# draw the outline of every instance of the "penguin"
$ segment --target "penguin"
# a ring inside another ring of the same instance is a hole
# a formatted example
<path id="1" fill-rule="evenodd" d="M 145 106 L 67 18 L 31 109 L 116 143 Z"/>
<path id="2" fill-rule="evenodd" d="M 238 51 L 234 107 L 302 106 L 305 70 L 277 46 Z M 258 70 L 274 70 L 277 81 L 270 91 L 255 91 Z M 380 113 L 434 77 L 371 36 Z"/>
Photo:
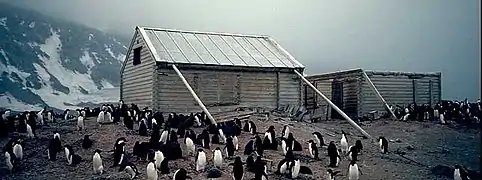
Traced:
<path id="1" fill-rule="evenodd" d="M 189 137 L 185 137 L 185 142 L 188 156 L 189 155 L 194 155 L 195 153 L 195 146 L 193 140 Z"/>
<path id="2" fill-rule="evenodd" d="M 80 115 L 77 119 L 77 130 L 80 131 L 85 130 L 84 117 L 85 116 Z"/>
<path id="3" fill-rule="evenodd" d="M 27 137 L 30 138 L 34 138 L 35 136 L 33 132 L 33 131 L 32 127 L 28 124 L 26 124 L 27 130 Z"/>
<path id="4" fill-rule="evenodd" d="M 277 169 L 275 173 L 276 174 L 285 174 L 289 171 L 287 171 L 290 163 L 290 161 L 289 161 L 285 158 L 286 159 L 282 159 L 278 164 Z"/>
<path id="5" fill-rule="evenodd" d="M 48 122 L 53 122 L 53 118 L 52 113 L 53 112 L 49 111 L 47 113 L 47 118 Z"/>
<path id="6" fill-rule="evenodd" d="M 44 122 L 43 113 L 45 109 L 43 109 L 39 111 L 36 115 L 37 115 L 37 120 L 41 123 L 39 124 L 44 125 Z"/>
<path id="7" fill-rule="evenodd" d="M 115 145 L 121 144 L 125 144 L 127 141 L 125 137 L 121 137 L 117 139 L 114 145 L 114 151 L 118 150 L 117 149 L 117 146 Z M 124 149 L 124 147 L 121 148 Z"/>
<path id="8" fill-rule="evenodd" d="M 229 166 L 233 166 L 232 174 L 233 180 L 242 180 L 244 175 L 243 161 L 242 163 L 241 158 L 242 157 L 236 156 L 234 163 L 230 163 Z"/>
<path id="9" fill-rule="evenodd" d="M 139 135 L 142 136 L 148 136 L 147 131 L 146 120 L 144 119 L 142 119 L 139 124 Z"/>
<path id="10" fill-rule="evenodd" d="M 282 136 L 281 137 L 286 139 L 286 137 L 287 139 L 290 132 L 289 126 L 288 125 L 284 125 L 282 132 Z"/>
<path id="11" fill-rule="evenodd" d="M 215 150 L 213 150 L 213 162 L 215 167 L 220 168 L 223 163 L 223 159 L 221 149 L 218 147 L 217 146 Z"/>
<path id="12" fill-rule="evenodd" d="M 348 179 L 351 180 L 359 180 L 359 177 L 361 173 L 362 175 L 361 171 L 358 166 L 354 160 L 350 161 L 348 176 Z"/>
<path id="13" fill-rule="evenodd" d="M 202 125 L 202 124 L 198 116 L 196 115 L 195 114 L 194 119 L 195 125 L 194 123 L 195 126 L 193 127 L 201 127 Z"/>
<path id="14" fill-rule="evenodd" d="M 72 152 L 73 153 L 72 147 L 69 145 L 65 145 L 64 148 L 64 152 L 67 162 L 69 161 L 69 156 Z"/>
<path id="15" fill-rule="evenodd" d="M 288 150 L 287 144 L 285 139 L 282 139 L 281 142 L 281 146 L 283 151 L 283 155 L 286 155 L 287 154 L 287 150 Z"/>
<path id="16" fill-rule="evenodd" d="M 327 172 L 326 177 L 325 175 L 326 179 L 327 180 L 335 180 L 335 176 L 339 173 L 341 172 L 339 171 L 333 171 L 332 169 L 328 169 Z"/>
<path id="17" fill-rule="evenodd" d="M 178 139 L 177 132 L 173 130 L 171 130 L 169 136 L 168 142 L 171 143 L 177 144 L 178 143 Z"/>
<path id="18" fill-rule="evenodd" d="M 8 170 L 11 171 L 13 170 L 15 160 L 14 159 L 12 156 L 14 155 L 12 154 L 8 151 L 5 151 L 5 160 Z"/>
<path id="19" fill-rule="evenodd" d="M 99 174 L 100 176 L 103 172 L 103 165 L 102 160 L 100 155 L 101 151 L 98 149 L 97 148 L 94 152 L 93 161 L 92 160 L 93 164 L 93 168 L 94 174 Z"/>
<path id="20" fill-rule="evenodd" d="M 339 152 L 335 144 L 334 145 L 334 141 L 331 141 L 329 145 L 328 146 L 328 154 L 330 161 L 329 167 L 337 167 L 341 159 L 339 153 Z"/>
<path id="21" fill-rule="evenodd" d="M 295 162 L 290 165 L 292 165 L 291 170 L 291 178 L 294 179 L 298 177 L 299 176 L 300 168 L 300 163 L 299 159 L 293 161 Z"/>
<path id="22" fill-rule="evenodd" d="M 157 169 L 160 169 L 161 165 L 161 164 L 164 160 L 165 159 L 166 159 L 163 152 L 158 150 L 159 151 L 156 151 L 154 156 L 155 164 Z"/>
<path id="23" fill-rule="evenodd" d="M 249 132 L 254 135 L 257 134 L 257 131 L 255 123 L 253 121 L 249 121 Z"/>
<path id="24" fill-rule="evenodd" d="M 54 135 L 54 139 L 51 139 L 49 143 L 47 151 L 48 155 L 48 159 L 52 161 L 54 161 L 56 160 L 56 156 L 59 151 L 62 147 L 58 136 Z M 67 158 L 68 160 L 68 154 L 66 154 Z"/>
<path id="25" fill-rule="evenodd" d="M 409 116 L 411 115 L 408 113 L 406 114 L 402 117 L 403 122 L 404 121 L 407 121 Z M 406 112 L 408 109 L 407 107 Z"/>
<path id="26" fill-rule="evenodd" d="M 130 179 L 134 179 L 138 174 L 139 176 L 139 173 L 136 166 L 132 163 L 131 162 L 127 162 L 125 163 L 124 163 L 120 166 L 119 171 L 120 172 L 124 171 L 129 174 Z"/>
<path id="27" fill-rule="evenodd" d="M 261 163 L 261 165 L 260 163 L 256 169 L 255 176 L 254 180 L 265 180 L 269 179 L 266 177 L 268 176 L 267 171 L 267 167 L 266 165 Z"/>
<path id="28" fill-rule="evenodd" d="M 258 154 L 262 156 L 264 151 L 263 144 L 261 138 L 257 135 L 255 135 L 255 139 L 254 146 L 255 150 Z"/>
<path id="29" fill-rule="evenodd" d="M 113 121 L 113 119 L 111 114 L 112 110 L 109 110 L 105 112 L 105 116 L 103 120 L 105 121 L 103 122 L 112 123 Z M 132 131 L 132 128 L 128 128 L 131 129 Z M 110 109 L 110 106 L 109 107 Z"/>
<path id="30" fill-rule="evenodd" d="M 209 149 L 210 147 L 210 143 L 209 132 L 205 129 L 198 137 L 197 139 L 201 140 L 200 141 L 200 145 L 204 148 Z"/>
<path id="31" fill-rule="evenodd" d="M 181 169 L 176 170 L 173 177 L 173 180 L 181 180 L 192 179 L 191 177 L 187 175 L 187 171 L 183 168 L 179 168 Z"/>
<path id="32" fill-rule="evenodd" d="M 363 146 L 361 140 L 356 140 L 355 146 L 357 147 L 358 151 L 359 155 L 360 153 L 363 148 Z"/>
<path id="33" fill-rule="evenodd" d="M 223 144 L 226 143 L 226 137 L 224 133 L 223 129 L 219 128 L 218 131 L 220 139 L 220 141 L 221 139 Z"/>
<path id="34" fill-rule="evenodd" d="M 168 163 L 169 165 L 169 160 L 168 158 L 164 158 L 161 163 L 160 165 L 160 169 L 159 167 L 161 174 L 168 174 L 170 173 L 170 169 Z"/>
<path id="35" fill-rule="evenodd" d="M 97 117 L 97 122 L 99 125 L 100 126 L 103 122 L 104 124 L 104 121 L 105 113 L 103 109 L 102 111 L 100 111 Z"/>
<path id="36" fill-rule="evenodd" d="M 72 152 L 71 152 L 68 157 L 68 164 L 71 165 L 75 165 L 79 164 L 82 160 L 82 158 L 78 155 Z"/>
<path id="37" fill-rule="evenodd" d="M 167 143 L 167 142 L 169 131 L 170 130 L 167 129 L 163 130 L 161 135 L 160 138 L 159 142 L 163 144 Z"/>
<path id="38" fill-rule="evenodd" d="M 237 136 L 235 135 L 231 138 L 233 139 L 233 143 L 235 147 L 235 151 L 238 151 L 239 147 L 239 141 Z"/>
<path id="39" fill-rule="evenodd" d="M 205 168 L 207 164 L 207 161 L 205 151 L 204 153 L 203 149 L 198 149 L 198 152 L 196 162 L 196 171 L 204 171 Z"/>
<path id="40" fill-rule="evenodd" d="M 318 146 L 319 144 L 319 147 L 322 147 L 326 145 L 324 142 L 323 136 L 322 136 L 320 132 L 314 132 L 311 134 L 315 137 L 315 141 Z"/>
<path id="41" fill-rule="evenodd" d="M 227 141 L 225 147 L 226 156 L 228 159 L 232 157 L 233 155 L 234 157 L 234 151 L 236 151 L 235 146 L 233 142 L 233 138 L 229 137 L 228 137 L 226 141 Z"/>
<path id="42" fill-rule="evenodd" d="M 342 136 L 340 142 L 340 146 L 343 153 L 346 153 L 348 150 L 348 144 L 346 136 L 346 134 L 342 129 L 341 133 L 342 131 Z"/>
<path id="43" fill-rule="evenodd" d="M 121 140 L 116 144 L 115 143 L 114 154 L 114 164 L 111 166 L 114 166 L 121 165 L 125 159 L 125 141 Z"/>
<path id="44" fill-rule="evenodd" d="M 89 135 L 84 135 L 84 137 L 82 143 L 82 147 L 85 149 L 87 149 L 91 147 L 93 143 L 92 141 L 89 137 L 91 136 Z"/>
<path id="45" fill-rule="evenodd" d="M 308 147 L 309 145 L 309 150 L 311 158 L 315 158 L 313 159 L 317 160 L 319 159 L 318 155 L 319 157 L 318 148 L 316 142 L 312 141 L 314 140 L 309 140 L 308 143 L 309 143 Z"/>
<path id="46" fill-rule="evenodd" d="M 379 139 L 379 146 L 382 153 L 384 154 L 388 152 L 388 142 L 386 138 L 382 136 L 380 136 Z"/>
<path id="47" fill-rule="evenodd" d="M 155 162 L 154 160 L 150 160 L 150 161 L 147 166 L 147 179 L 150 180 L 158 180 L 157 168 L 156 167 L 154 162 Z"/>
<path id="48" fill-rule="evenodd" d="M 445 117 L 445 113 L 443 113 L 439 115 L 439 117 L 441 124 L 444 124 L 442 125 L 446 124 Z"/>
<path id="49" fill-rule="evenodd" d="M 458 165 L 455 165 L 453 177 L 454 180 L 469 180 L 468 174 L 462 166 L 461 166 L 457 164 Z"/>
<path id="50" fill-rule="evenodd" d="M 245 146 L 244 151 L 244 155 L 249 155 L 254 152 L 255 152 L 254 145 L 254 141 L 252 138 Z"/>
<path id="51" fill-rule="evenodd" d="M 350 146 L 348 153 L 348 158 L 351 162 L 352 160 L 354 161 L 358 161 L 357 157 L 358 155 L 358 151 L 359 151 L 357 147 L 358 146 Z"/>
<path id="52" fill-rule="evenodd" d="M 245 123 L 243 127 L 243 131 L 246 132 L 250 132 L 250 126 L 249 128 L 250 124 L 248 121 L 245 121 Z"/>
<path id="53" fill-rule="evenodd" d="M 23 148 L 20 142 L 20 140 L 17 140 L 15 144 L 13 146 L 13 153 L 15 157 L 15 160 L 21 160 L 19 161 L 23 160 Z"/>

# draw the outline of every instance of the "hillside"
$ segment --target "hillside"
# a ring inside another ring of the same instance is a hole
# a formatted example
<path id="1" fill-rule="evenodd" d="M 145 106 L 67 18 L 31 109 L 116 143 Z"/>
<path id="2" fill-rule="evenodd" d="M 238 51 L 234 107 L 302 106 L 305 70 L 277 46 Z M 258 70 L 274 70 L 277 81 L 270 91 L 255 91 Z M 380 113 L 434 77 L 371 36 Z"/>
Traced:
<path id="1" fill-rule="evenodd" d="M 0 4 L 0 107 L 25 110 L 47 105 L 48 106 L 60 109 L 71 107 L 81 100 L 87 102 L 94 101 L 99 98 L 90 94 L 104 94 L 97 91 L 115 88 L 120 83 L 119 70 L 125 55 L 127 40 L 119 38 L 92 28 L 46 16 L 30 10 L 21 9 L 7 4 Z M 104 96 L 102 100 L 117 100 L 118 94 L 109 93 L 108 97 Z"/>

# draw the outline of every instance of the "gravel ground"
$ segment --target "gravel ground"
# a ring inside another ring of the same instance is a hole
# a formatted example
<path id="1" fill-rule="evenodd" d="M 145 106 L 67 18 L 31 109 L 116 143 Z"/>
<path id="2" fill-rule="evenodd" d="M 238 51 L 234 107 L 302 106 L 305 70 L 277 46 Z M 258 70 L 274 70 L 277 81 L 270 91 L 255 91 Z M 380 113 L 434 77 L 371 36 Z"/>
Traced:
<path id="1" fill-rule="evenodd" d="M 444 126 L 430 122 L 404 122 L 384 121 L 363 122 L 361 127 L 375 137 L 384 136 L 389 140 L 400 140 L 396 142 L 389 142 L 389 154 L 381 154 L 376 144 L 367 139 L 363 139 L 356 130 L 343 120 L 330 121 L 313 124 L 281 121 L 271 121 L 263 122 L 254 120 L 258 127 L 258 132 L 264 132 L 272 124 L 276 129 L 276 136 L 280 136 L 283 125 L 289 124 L 294 136 L 303 146 L 303 152 L 294 152 L 301 159 L 301 165 L 310 167 L 314 174 L 300 179 L 322 179 L 327 169 L 328 162 L 326 146 L 320 150 L 321 160 L 315 161 L 308 157 L 309 153 L 306 142 L 314 136 L 310 135 L 314 130 L 321 132 L 325 139 L 325 144 L 334 141 L 338 146 L 340 139 L 340 133 L 342 129 L 346 132 L 349 144 L 353 144 L 358 139 L 362 140 L 364 147 L 357 163 L 363 173 L 360 179 L 372 179 L 376 180 L 389 179 L 405 179 L 409 180 L 424 179 L 451 179 L 434 175 L 430 172 L 430 168 L 437 165 L 452 166 L 457 163 L 464 165 L 473 170 L 479 170 L 480 138 L 480 130 L 460 128 L 452 126 Z M 7 172 L 3 152 L 0 158 L 0 179 L 128 179 L 127 174 L 118 171 L 118 167 L 111 167 L 114 158 L 110 152 L 101 153 L 105 170 L 103 175 L 94 175 L 92 171 L 92 158 L 94 149 L 111 150 L 115 140 L 119 137 L 125 137 L 128 141 L 126 149 L 131 154 L 135 141 L 148 141 L 149 137 L 142 137 L 118 124 L 98 126 L 93 118 L 88 118 L 86 122 L 87 132 L 94 141 L 93 147 L 87 150 L 81 149 L 81 140 L 84 133 L 75 131 L 75 121 L 50 123 L 37 131 L 38 138 L 26 140 L 24 150 L 25 159 L 21 162 L 18 169 L 14 172 Z M 48 141 L 53 135 L 52 131 L 58 131 L 61 135 L 62 145 L 71 144 L 74 151 L 82 157 L 83 161 L 75 167 L 68 165 L 63 152 L 59 153 L 56 161 L 48 161 L 46 151 Z M 181 167 L 185 168 L 193 179 L 207 179 L 205 174 L 195 172 L 194 156 L 183 155 L 187 158 L 170 162 L 171 173 L 167 175 L 159 175 L 159 179 L 171 179 L 176 169 Z M 280 147 L 278 151 L 265 150 L 265 158 L 273 160 L 273 165 L 268 173 L 270 179 L 285 179 L 273 174 L 279 161 L 283 157 Z M 131 155 L 127 158 L 135 164 L 141 173 L 137 179 L 145 179 L 147 162 L 139 160 Z M 342 172 L 336 179 L 346 179 L 348 160 L 344 156 L 340 166 L 334 169 Z M 243 154 L 244 146 L 251 136 L 243 132 L 243 136 L 239 137 L 240 149 L 236 154 L 242 156 L 243 161 L 247 158 Z M 222 179 L 230 179 L 231 168 L 227 165 L 234 160 L 225 160 L 225 164 L 221 168 L 223 175 Z M 408 160 L 394 153 L 397 149 L 406 153 L 405 156 L 413 160 Z M 208 158 L 208 166 L 212 164 L 212 152 L 206 150 Z M 253 178 L 253 174 L 245 172 L 245 179 Z M 1 147 L 9 140 L 5 138 L 1 140 Z M 195 129 L 198 134 L 202 129 Z"/>

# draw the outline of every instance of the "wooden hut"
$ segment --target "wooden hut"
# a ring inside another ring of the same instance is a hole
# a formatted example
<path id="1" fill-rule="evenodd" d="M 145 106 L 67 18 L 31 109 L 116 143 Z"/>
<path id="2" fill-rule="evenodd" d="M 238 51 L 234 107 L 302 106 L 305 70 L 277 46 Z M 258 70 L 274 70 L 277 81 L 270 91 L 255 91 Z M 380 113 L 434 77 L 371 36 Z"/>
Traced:
<path id="1" fill-rule="evenodd" d="M 141 108 L 146 107 L 165 112 L 188 112 L 201 111 L 197 99 L 192 97 L 196 94 L 209 111 L 224 110 L 237 107 L 254 107 L 275 108 L 290 104 L 301 106 L 302 102 L 303 92 L 300 78 L 293 71 L 304 72 L 304 66 L 295 59 L 269 36 L 189 31 L 143 27 L 136 27 L 133 37 L 120 72 L 121 78 L 120 98 L 126 103 L 135 103 Z M 195 93 L 190 93 L 189 86 Z"/>
<path id="2" fill-rule="evenodd" d="M 426 104 L 433 105 L 441 101 L 441 73 L 421 73 L 401 72 L 379 71 L 370 71 L 358 69 L 349 70 L 310 76 L 306 77 L 311 83 L 336 105 L 346 113 L 349 117 L 354 118 L 366 116 L 376 112 L 379 116 L 386 112 L 384 105 L 376 93 L 370 86 L 369 81 L 363 76 L 364 71 L 381 95 L 389 105 L 395 106 L 398 105 L 404 107 L 411 103 L 416 103 L 419 105 Z M 331 109 L 325 101 L 314 93 L 313 90 L 305 86 L 305 93 L 304 104 L 306 108 L 314 113 L 314 118 L 328 119 L 333 118 L 341 118 L 339 114 Z"/>

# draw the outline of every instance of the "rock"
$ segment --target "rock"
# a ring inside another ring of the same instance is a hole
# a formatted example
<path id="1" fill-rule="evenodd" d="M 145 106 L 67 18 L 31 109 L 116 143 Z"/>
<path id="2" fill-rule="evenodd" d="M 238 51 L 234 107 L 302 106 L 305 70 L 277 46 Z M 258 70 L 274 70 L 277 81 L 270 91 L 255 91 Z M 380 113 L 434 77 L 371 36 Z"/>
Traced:
<path id="1" fill-rule="evenodd" d="M 410 150 L 415 150 L 415 148 L 413 146 L 409 145 L 405 147 L 407 148 L 405 149 Z"/>

